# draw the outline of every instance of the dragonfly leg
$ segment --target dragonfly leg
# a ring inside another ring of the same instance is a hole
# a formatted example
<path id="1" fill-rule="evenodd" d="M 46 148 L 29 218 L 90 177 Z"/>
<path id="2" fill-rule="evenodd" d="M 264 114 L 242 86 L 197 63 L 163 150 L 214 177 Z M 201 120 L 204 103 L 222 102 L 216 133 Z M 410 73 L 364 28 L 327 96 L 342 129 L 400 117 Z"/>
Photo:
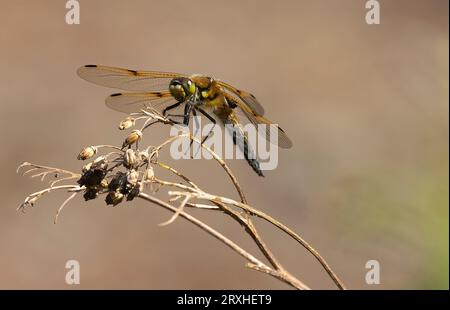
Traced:
<path id="1" fill-rule="evenodd" d="M 186 127 L 187 126 L 189 125 L 190 117 L 191 112 L 193 107 L 193 103 L 189 100 L 186 104 L 185 106 L 183 119 L 183 123 Z"/>
<path id="2" fill-rule="evenodd" d="M 184 117 L 184 115 L 168 114 L 166 113 L 169 111 L 176 108 L 181 104 L 184 102 L 177 102 L 165 108 L 162 112 L 164 117 Z M 176 124 L 182 124 L 181 122 L 173 120 L 174 119 L 168 119 L 171 121 Z"/>
<path id="3" fill-rule="evenodd" d="M 195 127 L 194 130 L 195 128 L 194 136 L 196 136 L 196 135 L 198 131 L 198 130 L 202 130 L 200 128 L 199 120 L 198 122 L 197 115 L 195 107 L 192 111 L 194 118 Z M 193 140 L 191 140 L 190 144 L 190 148 L 192 146 L 193 142 Z"/>
<path id="4" fill-rule="evenodd" d="M 200 128 L 200 124 L 197 118 L 197 115 L 195 107 L 192 109 L 192 113 L 194 117 L 195 129 L 194 135 L 195 137 L 198 131 L 198 130 L 202 130 Z M 194 140 L 191 139 L 189 147 L 189 151 L 192 147 Z M 194 158 L 197 154 L 200 149 L 200 147 L 197 151 L 197 153 L 192 156 L 191 154 L 191 158 Z"/>
<path id="5" fill-rule="evenodd" d="M 166 113 L 170 110 L 171 110 L 179 106 L 182 102 L 177 102 L 167 107 L 163 110 L 163 116 L 166 116 Z"/>
<path id="6" fill-rule="evenodd" d="M 202 145 L 210 136 L 213 131 L 214 127 L 215 127 L 217 122 L 216 121 L 214 118 L 201 108 L 199 107 L 195 108 L 202 114 L 206 117 L 214 124 L 211 128 L 207 135 L 205 136 L 201 142 Z"/>
<path id="7" fill-rule="evenodd" d="M 187 101 L 185 107 L 184 114 L 167 114 L 164 116 L 173 117 L 181 117 L 183 118 L 183 122 L 176 121 L 172 119 L 170 119 L 173 123 L 178 124 L 182 124 L 186 126 L 190 125 L 189 124 L 191 111 L 192 111 L 193 105 L 190 101 Z M 173 106 L 174 105 L 167 107 L 169 108 Z M 178 106 L 179 105 L 172 107 L 174 108 Z"/>

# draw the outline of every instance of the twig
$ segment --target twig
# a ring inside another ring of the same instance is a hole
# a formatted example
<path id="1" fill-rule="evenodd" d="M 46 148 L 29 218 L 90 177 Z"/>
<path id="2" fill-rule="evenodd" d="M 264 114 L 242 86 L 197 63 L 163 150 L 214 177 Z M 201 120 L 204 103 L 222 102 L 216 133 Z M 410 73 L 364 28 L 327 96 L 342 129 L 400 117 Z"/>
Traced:
<path id="1" fill-rule="evenodd" d="M 291 276 L 280 272 L 271 268 L 243 249 L 235 243 L 217 231 L 201 221 L 183 211 L 179 211 L 179 215 L 213 236 L 250 262 L 247 266 L 251 268 L 268 274 L 300 290 L 307 290 L 310 288 L 299 280 L 294 278 Z M 157 198 L 144 193 L 139 193 L 138 197 L 145 200 L 176 213 L 179 209 Z"/>

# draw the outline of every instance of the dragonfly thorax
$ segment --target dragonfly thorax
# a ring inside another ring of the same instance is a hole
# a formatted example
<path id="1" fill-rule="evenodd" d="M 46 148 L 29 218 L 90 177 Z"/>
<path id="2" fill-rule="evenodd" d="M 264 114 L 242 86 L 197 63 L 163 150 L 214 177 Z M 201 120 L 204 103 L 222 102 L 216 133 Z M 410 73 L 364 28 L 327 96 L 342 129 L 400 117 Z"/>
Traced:
<path id="1" fill-rule="evenodd" d="M 208 100 L 208 101 L 213 99 L 217 96 L 220 91 L 220 87 L 214 79 L 210 77 L 202 75 L 199 75 L 195 74 L 197 75 L 192 75 L 190 78 L 195 84 L 199 92 L 199 95 L 202 100 Z"/>

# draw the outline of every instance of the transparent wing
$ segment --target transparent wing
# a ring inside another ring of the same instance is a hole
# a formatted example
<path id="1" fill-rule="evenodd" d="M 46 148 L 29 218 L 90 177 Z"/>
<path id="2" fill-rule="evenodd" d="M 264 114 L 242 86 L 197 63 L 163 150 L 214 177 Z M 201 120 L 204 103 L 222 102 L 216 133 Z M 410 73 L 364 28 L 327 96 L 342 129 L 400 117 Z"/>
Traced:
<path id="1" fill-rule="evenodd" d="M 98 85 L 130 91 L 157 91 L 168 90 L 169 85 L 171 80 L 176 77 L 185 76 L 183 74 L 166 72 L 150 71 L 140 71 L 97 65 L 86 65 L 78 69 L 77 73 L 82 79 Z"/>
<path id="2" fill-rule="evenodd" d="M 277 135 L 278 140 L 276 144 L 277 145 L 282 148 L 290 148 L 294 145 L 283 129 L 266 118 L 260 115 L 256 115 L 248 106 L 243 104 L 233 96 L 226 95 L 227 100 L 233 102 L 237 107 L 233 111 L 237 119 L 240 123 L 244 125 L 249 122 L 256 126 L 258 133 L 264 137 L 268 141 L 273 144 L 275 143 L 271 137 L 271 128 Z M 258 126 L 259 124 L 266 125 L 265 130 L 261 130 Z"/>
<path id="3" fill-rule="evenodd" d="M 217 82 L 224 88 L 225 92 L 234 96 L 235 97 L 239 98 L 239 100 L 254 112 L 258 115 L 262 116 L 265 112 L 263 106 L 259 103 L 254 95 L 246 91 L 242 90 L 240 90 L 232 86 L 231 85 L 221 81 Z"/>
<path id="4" fill-rule="evenodd" d="M 167 107 L 171 106 L 177 102 L 171 95 L 169 91 L 163 92 L 157 92 L 135 93 L 119 93 L 113 94 L 106 98 L 106 105 L 110 108 L 117 111 L 127 113 L 139 112 L 140 110 L 148 108 L 152 108 L 157 110 L 161 112 Z"/>

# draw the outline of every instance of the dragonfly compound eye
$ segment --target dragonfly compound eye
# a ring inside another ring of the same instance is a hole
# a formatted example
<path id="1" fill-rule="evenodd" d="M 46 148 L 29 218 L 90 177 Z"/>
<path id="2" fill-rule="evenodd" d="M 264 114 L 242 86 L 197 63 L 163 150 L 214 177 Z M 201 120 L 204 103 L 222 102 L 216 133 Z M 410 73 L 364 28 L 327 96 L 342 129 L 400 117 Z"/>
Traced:
<path id="1" fill-rule="evenodd" d="M 174 79 L 170 82 L 169 89 L 169 90 L 172 96 L 178 101 L 184 101 L 186 97 L 186 92 L 180 79 Z"/>

